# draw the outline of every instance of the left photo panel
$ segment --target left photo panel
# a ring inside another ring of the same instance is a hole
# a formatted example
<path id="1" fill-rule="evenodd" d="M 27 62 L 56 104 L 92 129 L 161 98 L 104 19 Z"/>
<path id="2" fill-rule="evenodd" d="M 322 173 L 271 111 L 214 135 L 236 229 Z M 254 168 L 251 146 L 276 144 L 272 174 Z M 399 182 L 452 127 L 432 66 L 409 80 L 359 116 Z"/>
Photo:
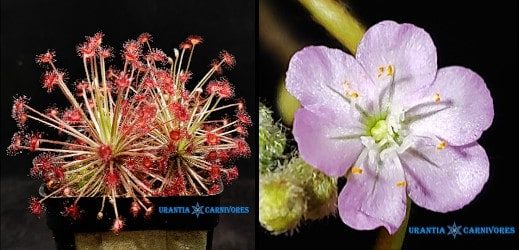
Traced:
<path id="1" fill-rule="evenodd" d="M 1 249 L 207 249 L 255 249 L 257 129 L 256 119 L 258 107 L 255 96 L 256 2 L 235 0 L 219 2 L 196 1 L 172 2 L 154 0 L 143 2 L 132 0 L 119 2 L 89 1 L 87 5 L 64 1 L 50 1 L 27 3 L 10 0 L 1 3 L 1 145 L 6 151 L 1 157 Z"/>

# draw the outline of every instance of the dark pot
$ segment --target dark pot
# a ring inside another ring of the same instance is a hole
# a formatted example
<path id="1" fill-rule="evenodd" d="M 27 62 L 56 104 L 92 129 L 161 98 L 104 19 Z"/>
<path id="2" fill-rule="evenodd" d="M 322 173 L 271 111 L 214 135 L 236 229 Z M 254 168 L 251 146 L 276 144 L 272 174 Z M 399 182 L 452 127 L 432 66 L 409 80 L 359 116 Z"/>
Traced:
<path id="1" fill-rule="evenodd" d="M 212 243 L 212 236 L 213 230 L 219 222 L 219 214 L 205 213 L 197 215 L 193 213 L 193 206 L 205 207 L 212 206 L 219 206 L 221 192 L 215 195 L 205 196 L 182 196 L 160 197 L 148 197 L 153 204 L 155 210 L 148 218 L 144 218 L 144 215 L 142 211 L 137 217 L 133 217 L 130 211 L 130 206 L 133 200 L 130 198 L 116 198 L 119 216 L 124 218 L 125 226 L 122 231 L 167 230 L 172 230 L 179 231 L 186 230 L 207 231 L 207 249 L 211 249 Z M 72 204 L 77 197 L 52 197 L 45 200 L 47 223 L 48 227 L 52 230 L 57 249 L 75 249 L 75 233 L 82 233 L 110 232 L 115 217 L 112 205 L 106 200 L 102 219 L 98 221 L 97 214 L 101 207 L 102 197 L 85 197 L 80 199 L 77 205 L 81 211 L 81 215 L 77 221 L 62 215 L 66 205 Z M 165 209 L 171 207 L 185 207 L 190 209 L 177 209 L 177 212 L 170 213 Z M 43 186 L 40 189 L 41 196 L 45 194 Z"/>

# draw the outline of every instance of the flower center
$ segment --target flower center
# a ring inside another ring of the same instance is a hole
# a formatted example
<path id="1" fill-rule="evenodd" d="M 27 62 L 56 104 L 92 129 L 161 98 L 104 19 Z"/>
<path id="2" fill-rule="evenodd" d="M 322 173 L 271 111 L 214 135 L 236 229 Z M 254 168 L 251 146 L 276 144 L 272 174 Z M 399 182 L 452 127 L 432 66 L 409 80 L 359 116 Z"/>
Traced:
<path id="1" fill-rule="evenodd" d="M 387 138 L 388 134 L 388 125 L 386 121 L 387 120 L 380 120 L 375 123 L 375 125 L 370 129 L 370 133 L 372 137 L 375 141 L 377 143 L 381 141 L 382 139 Z"/>
<path id="2" fill-rule="evenodd" d="M 400 133 L 400 126 L 394 116 L 385 112 L 383 112 L 372 116 L 364 120 L 365 128 L 365 133 L 373 139 L 376 144 L 380 147 L 384 148 L 393 144 L 402 144 Z"/>

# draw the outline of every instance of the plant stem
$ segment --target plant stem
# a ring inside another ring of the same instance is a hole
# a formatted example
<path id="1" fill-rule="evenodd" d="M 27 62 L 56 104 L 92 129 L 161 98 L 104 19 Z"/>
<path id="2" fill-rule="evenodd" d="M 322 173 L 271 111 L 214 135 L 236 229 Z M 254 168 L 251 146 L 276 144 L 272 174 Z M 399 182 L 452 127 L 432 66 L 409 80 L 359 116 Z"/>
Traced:
<path id="1" fill-rule="evenodd" d="M 357 46 L 365 32 L 365 28 L 360 23 L 345 6 L 336 0 L 298 0 L 312 15 L 316 22 L 321 25 L 350 51 L 355 54 Z"/>

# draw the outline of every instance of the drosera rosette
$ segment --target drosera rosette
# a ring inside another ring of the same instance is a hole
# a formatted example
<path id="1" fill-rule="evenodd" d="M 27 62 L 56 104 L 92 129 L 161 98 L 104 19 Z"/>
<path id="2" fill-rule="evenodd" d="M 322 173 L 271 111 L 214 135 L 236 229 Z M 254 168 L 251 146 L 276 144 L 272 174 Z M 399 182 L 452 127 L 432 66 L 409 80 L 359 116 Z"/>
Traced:
<path id="1" fill-rule="evenodd" d="M 86 77 L 78 81 L 74 92 L 66 85 L 63 71 L 55 68 L 55 53 L 50 51 L 38 56 L 36 60 L 47 69 L 43 76 L 43 86 L 49 93 L 58 87 L 72 106 L 63 110 L 53 107 L 41 112 L 28 105 L 28 97 L 15 97 L 12 114 L 21 129 L 26 130 L 28 120 L 34 120 L 57 130 L 65 138 L 49 139 L 39 132 L 27 133 L 22 131 L 14 134 L 8 153 L 15 154 L 23 150 L 43 152 L 34 159 L 31 175 L 44 181 L 46 194 L 42 199 L 31 198 L 29 208 L 32 213 L 39 216 L 44 209 L 43 202 L 50 197 L 76 197 L 75 202 L 66 206 L 62 214 L 76 219 L 83 213 L 76 203 L 83 197 L 102 197 L 102 205 L 97 217 L 102 219 L 106 199 L 111 202 L 115 215 L 112 230 L 117 233 L 124 227 L 124 219 L 119 216 L 116 197 L 129 197 L 134 200 L 129 209 L 132 215 L 136 216 L 142 213 L 148 217 L 153 211 L 153 206 L 147 197 L 168 194 L 162 188 L 174 186 L 187 191 L 182 181 L 167 175 L 172 167 L 164 164 L 164 149 L 171 149 L 172 144 L 160 140 L 156 131 L 164 128 L 165 122 L 179 124 L 171 119 L 184 119 L 179 116 L 173 116 L 174 105 L 162 105 L 168 100 L 180 100 L 174 98 L 180 96 L 184 98 L 190 93 L 178 90 L 176 83 L 184 83 L 189 77 L 188 71 L 176 71 L 180 66 L 184 52 L 201 42 L 201 38 L 193 36 L 181 46 L 182 50 L 181 55 L 175 49 L 175 59 L 170 58 L 163 52 L 150 46 L 151 35 L 144 33 L 136 40 L 129 40 L 123 45 L 122 58 L 124 62 L 122 69 L 106 66 L 106 59 L 113 56 L 111 48 L 101 46 L 103 34 L 98 32 L 76 48 L 82 59 Z M 226 146 L 232 156 L 247 155 L 250 150 L 244 139 L 233 138 L 232 143 Z M 241 125 L 250 124 L 250 119 L 244 111 L 244 106 L 241 102 L 234 105 L 241 108 L 238 113 Z M 229 53 L 223 52 L 222 61 L 211 68 L 216 72 L 223 63 L 231 64 L 233 57 Z M 237 178 L 237 167 L 232 167 L 220 172 L 225 174 L 228 181 Z M 197 106 L 186 106 L 186 110 L 202 110 Z M 207 171 L 216 180 L 218 174 L 214 171 Z M 168 120 L 164 120 L 165 109 L 169 109 Z M 187 169 L 181 169 L 186 172 L 178 176 L 184 176 L 189 173 Z M 191 51 L 187 65 L 191 62 Z M 168 136 L 172 137 L 172 133 L 168 130 Z"/>
<path id="2" fill-rule="evenodd" d="M 157 125 L 149 134 L 148 144 L 158 158 L 156 162 L 162 178 L 161 185 L 156 189 L 156 194 L 160 196 L 189 195 L 213 195 L 222 192 L 221 182 L 222 178 L 227 184 L 238 178 L 238 169 L 233 163 L 234 159 L 251 155 L 250 148 L 245 139 L 248 134 L 248 127 L 252 124 L 251 117 L 247 114 L 244 101 L 234 97 L 234 87 L 222 74 L 224 69 L 230 69 L 234 67 L 236 61 L 233 55 L 226 51 L 221 51 L 218 59 L 213 60 L 207 73 L 194 84 L 190 84 L 194 75 L 190 70 L 190 65 L 195 48 L 202 43 L 202 38 L 198 36 L 190 36 L 175 50 L 173 58 L 168 58 L 169 67 L 159 67 L 153 57 L 146 57 L 145 66 L 152 69 L 145 72 L 142 79 L 144 92 L 158 109 L 156 120 Z M 146 41 L 149 51 L 156 51 Z M 167 59 L 161 56 L 161 61 Z"/>
<path id="3" fill-rule="evenodd" d="M 329 176 L 336 177 L 346 176 L 347 182 L 338 199 L 339 214 L 346 225 L 359 230 L 368 230 L 383 226 L 393 235 L 400 226 L 406 214 L 406 201 L 408 197 L 418 205 L 433 211 L 448 212 L 462 208 L 476 197 L 488 179 L 489 161 L 485 151 L 476 141 L 492 123 L 494 113 L 492 99 L 484 81 L 478 74 L 464 67 L 454 66 L 437 69 L 436 49 L 430 35 L 422 29 L 411 24 L 401 24 L 391 21 L 383 21 L 371 27 L 362 38 L 354 57 L 339 50 L 320 46 L 307 47 L 296 53 L 291 59 L 287 73 L 286 84 L 288 91 L 300 101 L 303 107 L 296 112 L 293 131 L 302 159 Z"/>
<path id="4" fill-rule="evenodd" d="M 284 129 L 279 122 L 274 122 L 271 110 L 260 102 L 260 130 L 260 148 L 259 152 L 260 156 L 259 211 L 259 220 L 262 226 L 273 234 L 292 233 L 305 221 L 319 220 L 326 217 L 335 215 L 337 198 L 337 180 L 327 176 L 303 161 L 298 155 L 296 151 L 285 153 L 287 140 Z"/>
<path id="5" fill-rule="evenodd" d="M 46 69 L 42 79 L 43 88 L 49 93 L 58 87 L 71 105 L 61 110 L 53 106 L 43 111 L 39 111 L 28 104 L 28 98 L 22 96 L 15 98 L 12 110 L 12 115 L 24 131 L 29 120 L 35 121 L 57 130 L 60 139 L 49 138 L 38 132 L 26 133 L 22 131 L 14 134 L 8 153 L 13 154 L 25 150 L 42 153 L 34 158 L 30 173 L 32 177 L 43 180 L 46 194 L 42 199 L 31 198 L 29 208 L 32 213 L 39 216 L 43 210 L 43 202 L 50 197 L 77 197 L 74 202 L 64 208 L 63 214 L 77 220 L 81 214 L 81 209 L 76 205 L 82 197 L 103 197 L 102 204 L 98 217 L 102 219 L 102 211 L 107 198 L 112 205 L 115 215 L 113 231 L 117 233 L 122 229 L 125 220 L 119 216 L 116 197 L 130 197 L 146 211 L 151 212 L 152 208 L 145 197 L 153 194 L 153 183 L 160 180 L 153 168 L 147 168 L 145 164 L 133 165 L 128 163 L 148 158 L 156 158 L 148 150 L 146 135 L 153 128 L 157 108 L 135 93 L 139 71 L 138 65 L 132 63 L 126 57 L 122 71 L 107 67 L 106 60 L 113 56 L 112 49 L 102 46 L 103 33 L 97 33 L 76 48 L 82 60 L 85 72 L 85 78 L 78 81 L 73 92 L 65 81 L 64 71 L 57 68 L 55 64 L 55 52 L 49 51 L 36 57 L 36 61 Z M 130 50 L 125 48 L 125 55 Z"/>

